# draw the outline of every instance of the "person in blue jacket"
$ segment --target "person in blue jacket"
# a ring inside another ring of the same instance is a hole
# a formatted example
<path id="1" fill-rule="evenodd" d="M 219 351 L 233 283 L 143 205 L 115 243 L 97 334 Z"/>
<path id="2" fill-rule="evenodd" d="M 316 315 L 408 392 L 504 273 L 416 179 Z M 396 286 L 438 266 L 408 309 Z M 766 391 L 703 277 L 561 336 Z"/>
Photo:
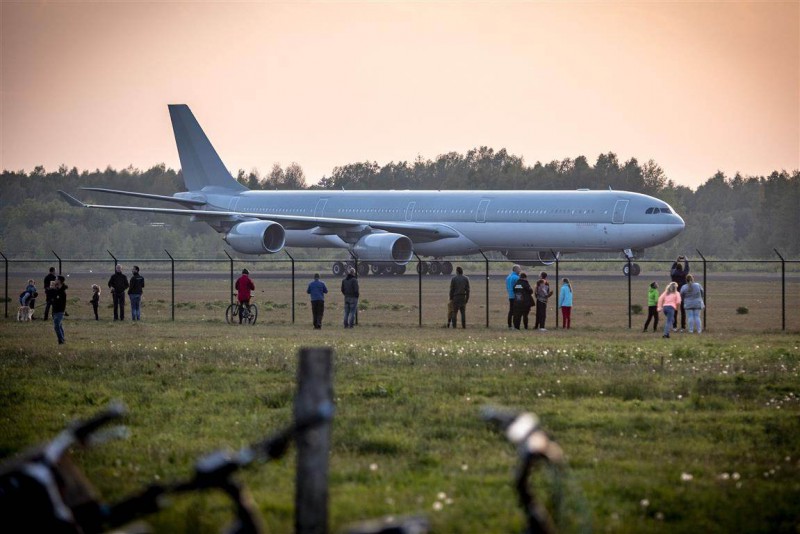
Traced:
<path id="1" fill-rule="evenodd" d="M 307 293 L 310 295 L 314 329 L 321 329 L 324 310 L 324 296 L 328 291 L 326 285 L 320 280 L 320 276 L 317 272 L 314 276 L 314 280 L 310 283 L 307 289 Z"/>
<path id="2" fill-rule="evenodd" d="M 519 265 L 514 265 L 511 272 L 506 279 L 506 287 L 509 301 L 508 322 L 508 328 L 511 330 L 515 305 L 515 298 L 516 298 L 514 289 L 517 282 L 519 280 L 521 269 Z"/>
<path id="3" fill-rule="evenodd" d="M 559 299 L 559 306 L 561 307 L 563 328 L 568 329 L 571 327 L 571 311 L 573 303 L 573 292 L 571 284 L 568 278 L 563 278 Z"/>

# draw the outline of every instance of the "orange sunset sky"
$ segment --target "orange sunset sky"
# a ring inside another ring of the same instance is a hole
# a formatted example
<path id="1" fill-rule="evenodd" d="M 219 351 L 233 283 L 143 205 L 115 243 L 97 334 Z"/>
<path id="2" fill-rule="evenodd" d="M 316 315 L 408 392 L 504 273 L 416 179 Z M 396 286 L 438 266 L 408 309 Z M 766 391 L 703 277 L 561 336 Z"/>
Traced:
<path id="1" fill-rule="evenodd" d="M 800 2 L 181 2 L 2 2 L 0 9 L 0 168 L 10 170 L 55 169 L 61 164 L 89 170 L 133 166 L 144 170 L 158 163 L 180 168 L 166 104 L 188 103 L 229 169 L 269 171 L 273 163 L 300 163 L 310 185 L 340 165 L 362 161 L 411 161 L 484 145 L 522 156 L 528 165 L 584 155 L 593 163 L 601 152 L 616 152 L 620 159 L 656 160 L 674 182 L 695 188 L 721 169 L 727 174 L 764 175 L 774 170 L 800 169 Z"/>

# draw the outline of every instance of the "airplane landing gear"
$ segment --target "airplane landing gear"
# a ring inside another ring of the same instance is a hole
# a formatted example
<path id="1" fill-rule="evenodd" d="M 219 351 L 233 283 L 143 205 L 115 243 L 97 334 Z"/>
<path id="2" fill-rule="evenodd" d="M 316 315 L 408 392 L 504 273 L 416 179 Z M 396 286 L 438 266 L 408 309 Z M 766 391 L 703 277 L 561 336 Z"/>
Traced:
<path id="1" fill-rule="evenodd" d="M 630 264 L 630 271 L 629 269 L 629 265 L 626 263 L 623 267 L 622 271 L 624 276 L 638 276 L 641 271 L 640 264 L 635 263 Z"/>

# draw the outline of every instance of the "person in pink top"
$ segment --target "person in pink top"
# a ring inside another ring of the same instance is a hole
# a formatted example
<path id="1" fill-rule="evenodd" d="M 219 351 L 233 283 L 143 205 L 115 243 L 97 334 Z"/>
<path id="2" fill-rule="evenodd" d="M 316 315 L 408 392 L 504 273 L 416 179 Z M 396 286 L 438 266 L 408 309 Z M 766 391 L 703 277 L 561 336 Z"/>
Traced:
<path id="1" fill-rule="evenodd" d="M 255 290 L 254 284 L 249 277 L 249 272 L 246 268 L 242 270 L 242 275 L 235 281 L 235 288 L 237 291 L 237 296 L 240 306 L 246 306 L 247 310 L 250 311 L 250 306 L 251 292 Z M 239 313 L 239 323 L 242 324 L 242 317 Z"/>
<path id="2" fill-rule="evenodd" d="M 657 309 L 659 312 L 663 311 L 666 319 L 664 330 L 663 338 L 670 338 L 670 327 L 675 316 L 676 310 L 680 309 L 681 300 L 681 296 L 677 289 L 677 282 L 671 282 L 663 293 L 659 296 Z"/>

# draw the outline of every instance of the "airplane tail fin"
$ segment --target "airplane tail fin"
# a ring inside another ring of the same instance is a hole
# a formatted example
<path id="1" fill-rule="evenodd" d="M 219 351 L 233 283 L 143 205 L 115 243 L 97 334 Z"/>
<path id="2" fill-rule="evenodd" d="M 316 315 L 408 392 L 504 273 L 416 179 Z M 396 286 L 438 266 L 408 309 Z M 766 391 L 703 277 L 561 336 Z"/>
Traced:
<path id="1" fill-rule="evenodd" d="M 168 105 L 186 188 L 190 191 L 197 191 L 210 186 L 221 188 L 234 192 L 246 191 L 248 189 L 235 180 L 225 166 L 187 105 Z"/>

